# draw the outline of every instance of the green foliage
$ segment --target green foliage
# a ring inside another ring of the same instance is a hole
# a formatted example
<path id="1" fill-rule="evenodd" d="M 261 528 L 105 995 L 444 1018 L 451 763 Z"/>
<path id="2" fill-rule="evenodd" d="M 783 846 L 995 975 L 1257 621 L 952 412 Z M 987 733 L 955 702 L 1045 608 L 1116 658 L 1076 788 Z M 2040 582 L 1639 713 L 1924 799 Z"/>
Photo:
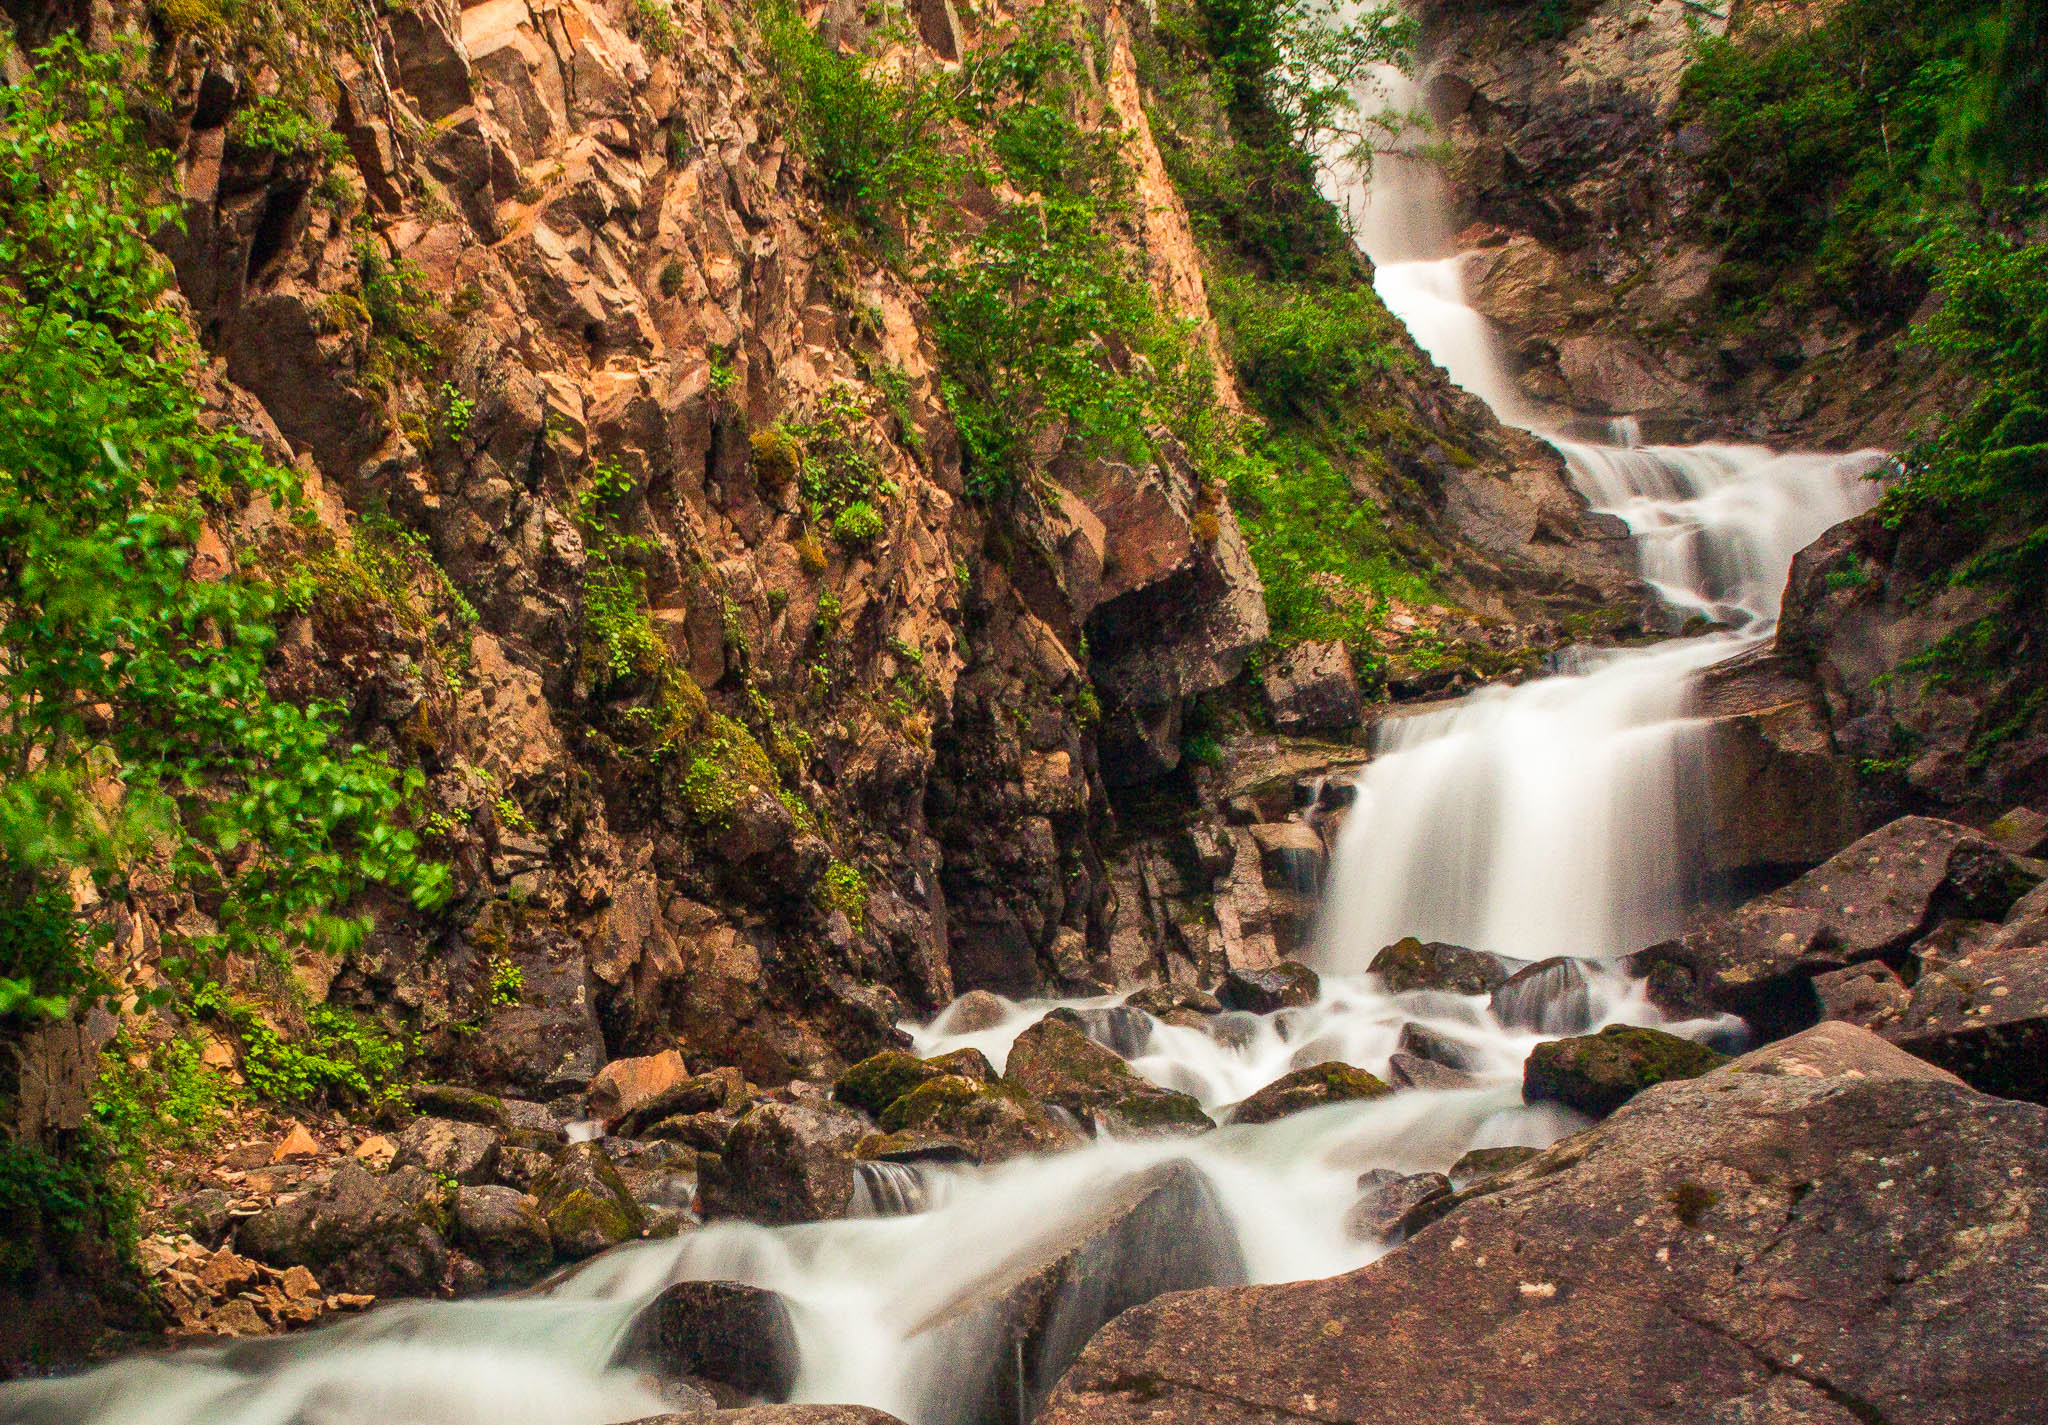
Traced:
<path id="1" fill-rule="evenodd" d="M 520 1003 L 525 986 L 523 972 L 517 964 L 502 956 L 496 956 L 489 962 L 490 975 L 486 990 L 486 1004 L 492 1008 L 506 1008 Z"/>
<path id="2" fill-rule="evenodd" d="M 373 607 L 389 608 L 402 626 L 424 634 L 435 629 L 435 603 L 443 603 L 461 627 L 475 626 L 478 613 L 433 557 L 425 535 L 382 514 L 369 512 L 358 521 L 346 548 L 333 545 L 295 552 L 281 560 L 271 574 L 282 607 L 296 613 L 359 617 Z"/>
<path id="3" fill-rule="evenodd" d="M 883 516 L 870 504 L 863 500 L 849 503 L 833 518 L 831 528 L 835 538 L 846 545 L 865 545 L 876 539 L 884 529 Z"/>
<path id="4" fill-rule="evenodd" d="M 820 904 L 826 911 L 842 911 L 857 934 L 864 929 L 868 895 L 868 888 L 863 874 L 856 865 L 835 859 L 830 861 L 819 883 L 817 895 Z"/>
<path id="5" fill-rule="evenodd" d="M 1380 604 L 1391 598 L 1423 603 L 1430 597 L 1427 583 L 1394 554 L 1377 508 L 1359 497 L 1327 453 L 1300 437 L 1275 437 L 1233 463 L 1228 473 L 1232 501 L 1264 585 L 1273 640 L 1280 645 L 1338 637 L 1360 645 L 1380 620 Z"/>
<path id="6" fill-rule="evenodd" d="M 370 1022 L 336 1006 L 316 1005 L 306 1011 L 306 1033 L 288 1039 L 253 1006 L 211 983 L 195 988 L 190 1000 L 196 1012 L 214 1019 L 232 1031 L 242 1047 L 242 1071 L 252 1091 L 261 1098 L 284 1105 L 323 1103 L 374 1104 L 395 1097 L 397 1081 L 409 1055 L 406 1046 Z"/>
<path id="7" fill-rule="evenodd" d="M 868 55 L 839 52 L 822 40 L 788 0 L 771 0 L 760 20 L 768 67 L 781 86 L 790 110 L 793 138 L 809 160 L 829 200 L 868 233 L 894 246 L 898 232 L 915 224 L 950 189 L 959 167 L 942 145 L 946 127 L 956 113 L 953 81 L 941 71 L 916 68 L 892 75 Z"/>
<path id="8" fill-rule="evenodd" d="M 0 1281 L 26 1277 L 35 1265 L 39 1245 L 61 1250 L 90 1234 L 111 1231 L 120 1247 L 132 1245 L 134 1201 L 109 1185 L 104 1175 L 104 1153 L 95 1143 L 73 1154 L 59 1155 L 22 1143 L 0 1140 Z"/>
<path id="9" fill-rule="evenodd" d="M 1942 0 L 1902 7 L 1887 0 L 1848 0 L 1822 23 L 1753 48 L 1723 39 L 1702 37 L 1697 60 L 1685 76 L 1681 116 L 1705 123 L 1714 143 L 1699 165 L 1708 196 L 1703 219 L 1709 236 L 1726 246 L 1717 288 L 1725 299 L 1838 303 L 1867 315 L 1905 315 L 1920 299 L 1925 274 L 1899 259 L 1943 134 L 1980 104 L 1982 59 L 1999 0 Z"/>
<path id="10" fill-rule="evenodd" d="M 218 925 L 185 948 L 279 958 L 294 942 L 335 946 L 363 933 L 363 922 L 333 913 L 369 881 L 383 881 L 426 908 L 447 898 L 449 873 L 419 857 L 415 835 L 397 823 L 415 780 L 367 753 L 337 746 L 338 709 L 278 702 L 264 679 L 278 597 L 267 585 L 239 576 L 200 581 L 187 574 L 205 505 L 258 490 L 288 508 L 300 499 L 295 475 L 268 463 L 248 440 L 201 421 L 190 332 L 164 295 L 170 276 L 145 237 L 175 219 L 175 208 L 150 201 L 165 156 L 144 151 L 120 86 L 121 54 L 90 55 L 67 39 L 41 52 L 35 75 L 0 92 L 0 643 L 10 654 L 0 673 L 0 978 L 13 1011 L 44 1010 L 94 986 L 89 957 L 95 933 L 69 910 L 61 889 L 73 867 L 87 870 L 105 894 L 119 895 L 128 872 L 147 856 Z"/>
<path id="11" fill-rule="evenodd" d="M 1280 284 L 1249 277 L 1221 278 L 1210 285 L 1212 304 L 1224 329 L 1226 345 L 1244 383 L 1273 420 L 1341 415 L 1346 402 L 1361 394 L 1368 377 L 1406 363 L 1406 350 L 1398 344 L 1398 324 L 1374 292 L 1363 285 Z"/>
<path id="12" fill-rule="evenodd" d="M 387 365 L 398 370 L 418 374 L 432 369 L 441 360 L 443 315 L 429 289 L 425 272 L 409 260 L 388 260 L 374 240 L 365 237 L 355 248 L 362 305 L 369 319 L 375 368 Z"/>
<path id="13" fill-rule="evenodd" d="M 633 0 L 631 22 L 633 33 L 649 50 L 658 55 L 669 56 L 677 54 L 682 47 L 683 35 L 669 0 Z"/>
<path id="14" fill-rule="evenodd" d="M 238 110 L 229 121 L 228 138 L 240 146 L 290 159 L 313 157 L 329 163 L 344 159 L 348 151 L 342 136 L 317 122 L 301 108 L 280 95 L 264 95 Z"/>
<path id="15" fill-rule="evenodd" d="M 440 390 L 442 431 L 452 441 L 458 441 L 467 433 L 474 416 L 476 403 L 452 384 L 444 382 Z"/>

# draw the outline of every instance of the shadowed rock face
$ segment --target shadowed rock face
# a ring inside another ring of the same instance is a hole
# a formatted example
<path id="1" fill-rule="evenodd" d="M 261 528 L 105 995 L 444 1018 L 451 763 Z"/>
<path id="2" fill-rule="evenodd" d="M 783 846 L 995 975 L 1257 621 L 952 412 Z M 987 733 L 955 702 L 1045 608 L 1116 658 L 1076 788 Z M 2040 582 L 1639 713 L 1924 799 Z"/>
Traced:
<path id="1" fill-rule="evenodd" d="M 1826 1043 L 1803 1057 L 1767 1052 L 1698 1079 L 1649 1089 L 1604 1123 L 1461 1195 L 1451 1213 L 1361 1272 L 1318 1282 L 1186 1293 L 1129 1312 L 1101 1332 L 1063 1380 L 1041 1419 L 1048 1425 L 1179 1425 L 1317 1420 L 1330 1425 L 1631 1425 L 1635 1422 L 1775 1422 L 1844 1425 L 2035 1421 L 2048 1382 L 2048 1323 L 2036 1301 L 2048 1264 L 2048 1238 L 2030 1226 L 2048 1206 L 2048 1112 L 1928 1078 L 1882 1077 L 1890 1049 L 1862 1030 L 1830 1025 L 1826 1034 L 1870 1043 L 1867 1056 Z"/>

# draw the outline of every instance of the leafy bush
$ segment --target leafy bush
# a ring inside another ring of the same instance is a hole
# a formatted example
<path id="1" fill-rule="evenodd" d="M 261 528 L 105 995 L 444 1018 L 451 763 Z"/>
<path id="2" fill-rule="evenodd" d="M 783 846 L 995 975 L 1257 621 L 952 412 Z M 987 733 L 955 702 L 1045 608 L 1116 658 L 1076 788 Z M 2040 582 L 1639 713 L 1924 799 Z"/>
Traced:
<path id="1" fill-rule="evenodd" d="M 873 506 L 865 501 L 854 501 L 841 510 L 832 521 L 833 536 L 843 544 L 863 545 L 871 542 L 881 534 L 884 528 L 883 518 Z"/>
<path id="2" fill-rule="evenodd" d="M 192 939 L 191 951 L 279 958 L 293 944 L 339 945 L 363 934 L 364 922 L 333 913 L 368 881 L 384 881 L 423 907 L 441 904 L 450 886 L 447 869 L 425 862 L 399 817 L 416 778 L 361 750 L 337 745 L 338 710 L 274 700 L 264 676 L 278 598 L 268 586 L 237 575 L 211 581 L 186 577 L 205 504 L 259 490 L 287 508 L 301 500 L 295 474 L 267 463 L 249 441 L 201 420 L 190 331 L 163 295 L 170 277 L 144 236 L 175 220 L 175 208 L 150 201 L 166 157 L 144 151 L 120 85 L 122 54 L 91 55 L 66 38 L 40 53 L 35 74 L 0 91 L 0 533 L 0 768 L 0 1001 L 16 1012 L 45 1011 L 94 986 L 90 954 L 98 932 L 75 917 L 60 889 L 76 868 L 113 893 L 148 859 L 205 908 L 219 928 Z"/>
<path id="3" fill-rule="evenodd" d="M 373 1024 L 335 1006 L 317 1005 L 306 1011 L 307 1032 L 291 1040 L 274 1028 L 255 1007 L 232 996 L 219 985 L 199 986 L 192 995 L 193 1009 L 226 1025 L 240 1041 L 243 1055 L 241 1067 L 252 1091 L 262 1098 L 285 1105 L 331 1102 L 377 1103 L 391 1096 L 408 1056 L 406 1046 Z"/>
<path id="4" fill-rule="evenodd" d="M 337 162 L 348 154 L 342 136 L 317 122 L 301 108 L 279 95 L 264 95 L 238 110 L 229 121 L 228 138 L 241 146 L 287 158 L 316 157 L 328 162 Z"/>
<path id="5" fill-rule="evenodd" d="M 1223 326 L 1228 349 L 1247 388 L 1254 393 L 1269 416 L 1278 419 L 1338 415 L 1347 400 L 1361 394 L 1367 377 L 1406 362 L 1406 349 L 1398 344 L 1398 324 L 1374 292 L 1363 285 L 1278 284 L 1247 277 L 1225 278 L 1211 284 L 1212 303 Z"/>

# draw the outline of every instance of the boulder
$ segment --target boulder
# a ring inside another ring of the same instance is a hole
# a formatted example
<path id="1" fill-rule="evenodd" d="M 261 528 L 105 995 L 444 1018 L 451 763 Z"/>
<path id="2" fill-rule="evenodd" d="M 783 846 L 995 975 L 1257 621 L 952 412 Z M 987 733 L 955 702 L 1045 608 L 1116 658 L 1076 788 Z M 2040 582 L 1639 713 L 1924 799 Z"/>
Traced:
<path id="1" fill-rule="evenodd" d="M 1387 992 L 1436 991 L 1467 995 L 1488 995 L 1508 978 L 1509 972 L 1496 956 L 1458 946 L 1406 937 L 1378 951 L 1368 969 L 1380 978 Z"/>
<path id="2" fill-rule="evenodd" d="M 305 1266 L 332 1290 L 383 1296 L 426 1295 L 439 1288 L 448 1257 L 444 1234 L 449 1225 L 449 1194 L 442 1183 L 418 1167 L 398 1169 L 376 1178 L 352 1160 L 343 1160 L 324 1182 L 245 1221 L 235 1235 L 237 1250 L 273 1266 Z"/>
<path id="3" fill-rule="evenodd" d="M 2018 806 L 2007 811 L 1986 828 L 1986 836 L 2019 856 L 2040 857 L 2048 853 L 2048 814 L 2026 806 Z"/>
<path id="4" fill-rule="evenodd" d="M 1306 1006 L 1315 1002 L 1320 993 L 1320 979 L 1314 970 L 1296 962 L 1282 961 L 1269 967 L 1256 969 L 1233 969 L 1227 973 L 1217 990 L 1217 997 L 1223 1008 L 1257 1014 L 1269 1014 L 1283 1008 Z"/>
<path id="5" fill-rule="evenodd" d="M 905 1051 L 885 1050 L 850 1067 L 834 1084 L 833 1097 L 840 1103 L 879 1118 L 892 1103 L 921 1085 L 947 1072 Z"/>
<path id="6" fill-rule="evenodd" d="M 1397 1043 L 1397 1052 L 1433 1062 L 1444 1067 L 1460 1071 L 1470 1071 L 1476 1066 L 1472 1051 L 1457 1040 L 1414 1022 L 1403 1024 Z"/>
<path id="7" fill-rule="evenodd" d="M 1536 1045 L 1524 1064 L 1524 1097 L 1527 1102 L 1555 1101 L 1596 1118 L 1610 1114 L 1641 1091 L 1663 1081 L 1695 1078 L 1727 1062 L 1727 1057 L 1703 1045 L 1653 1028 L 1612 1024 L 1597 1034 L 1558 1039 Z"/>
<path id="8" fill-rule="evenodd" d="M 1088 1220 L 1063 1226 L 1052 1260 L 1030 1253 L 998 1263 L 912 1329 L 958 1321 L 970 1328 L 955 1340 L 976 1342 L 984 1356 L 977 1364 L 984 1384 L 977 1402 L 953 1416 L 976 1425 L 1005 1425 L 1034 1418 L 1036 1409 L 1092 1335 L 1122 1312 L 1169 1292 L 1245 1281 L 1246 1268 L 1231 1225 L 1207 1179 L 1188 1162 L 1170 1162 L 1112 1183 L 1101 1193 Z"/>
<path id="9" fill-rule="evenodd" d="M 653 1372 L 670 1381 L 704 1381 L 727 1386 L 748 1396 L 779 1402 L 787 1397 L 798 1373 L 799 1349 L 793 1321 L 781 1297 L 771 1290 L 727 1281 L 687 1281 L 668 1287 L 635 1317 L 613 1355 L 611 1367 Z"/>
<path id="10" fill-rule="evenodd" d="M 493 1281 L 522 1282 L 539 1278 L 552 1262 L 554 1251 L 552 1234 L 537 1198 L 510 1187 L 489 1185 L 462 1187 L 455 1196 L 454 1233 L 457 1244 L 482 1267 Z"/>
<path id="11" fill-rule="evenodd" d="M 1384 1168 L 1367 1171 L 1359 1178 L 1360 1197 L 1347 1216 L 1347 1228 L 1358 1240 L 1397 1243 L 1435 1219 L 1432 1208 L 1448 1199 L 1452 1192 L 1452 1180 L 1440 1172 L 1406 1175 Z"/>
<path id="12" fill-rule="evenodd" d="M 739 1068 L 726 1066 L 680 1080 L 646 1098 L 620 1115 L 615 1128 L 621 1136 L 637 1136 L 651 1125 L 676 1116 L 721 1112 L 737 1113 L 751 1102 L 752 1092 Z"/>
<path id="13" fill-rule="evenodd" d="M 1539 1155 L 1544 1150 L 1525 1146 L 1470 1149 L 1452 1164 L 1448 1174 L 1454 1183 L 1463 1184 L 1477 1181 L 1499 1175 Z"/>
<path id="14" fill-rule="evenodd" d="M 1096 1043 L 1127 1060 L 1144 1052 L 1151 1038 L 1152 1022 L 1144 1012 L 1122 1005 L 1076 1007 L 1073 1012 L 1084 1033 Z"/>
<path id="15" fill-rule="evenodd" d="M 1821 1012 L 1813 977 L 1876 958 L 1903 968 L 1910 963 L 1909 947 L 1945 919 L 2003 920 L 2024 894 L 2042 880 L 2042 871 L 1966 826 L 1914 815 L 1888 823 L 1780 890 L 1752 901 L 1690 933 L 1638 953 L 1628 961 L 1632 973 L 1649 978 L 1651 998 L 1670 1013 L 1690 1017 L 1721 1010 L 1742 1015 L 1770 1038 L 1817 1023 Z"/>
<path id="16" fill-rule="evenodd" d="M 1905 1012 L 1911 993 L 1897 972 L 1882 961 L 1872 960 L 1814 976 L 1812 982 L 1824 1021 L 1839 1021 L 1881 1031 L 1899 1019 Z"/>
<path id="17" fill-rule="evenodd" d="M 536 1186 L 536 1195 L 557 1251 L 564 1258 L 581 1259 L 638 1236 L 645 1224 L 644 1212 L 599 1143 L 587 1142 L 570 1145 Z"/>
<path id="18" fill-rule="evenodd" d="M 1155 1085 L 1132 1072 L 1115 1054 L 1090 1040 L 1074 1012 L 1064 1008 L 1053 1011 L 1021 1033 L 1009 1053 L 1004 1080 L 1042 1102 L 1062 1108 L 1116 1136 L 1178 1135 L 1206 1131 L 1215 1126 L 1192 1096 Z"/>
<path id="19" fill-rule="evenodd" d="M 775 1225 L 844 1217 L 853 1199 L 855 1172 L 854 1148 L 869 1131 L 866 1121 L 851 1113 L 786 1103 L 766 1102 L 757 1104 L 737 1121 L 719 1157 L 702 1159 L 700 1188 L 704 1214 L 708 1217 L 740 1217 Z"/>
<path id="20" fill-rule="evenodd" d="M 476 1089 L 444 1084 L 421 1084 L 409 1090 L 407 1096 L 415 1112 L 430 1117 L 495 1127 L 508 1126 L 506 1103 L 498 1097 Z"/>
<path id="21" fill-rule="evenodd" d="M 1782 1425 L 2032 1421 L 2048 1391 L 2048 1319 L 2035 1300 L 2048 1273 L 2048 1236 L 2025 1227 L 2048 1213 L 2048 1110 L 1911 1078 L 1760 1074 L 1729 1065 L 1705 1077 L 1653 1087 L 1601 1124 L 1462 1194 L 1450 1214 L 1363 1270 L 1321 1281 L 1181 1293 L 1125 1312 L 1092 1340 L 1038 1418 L 1039 1425 L 1146 1425 L 1226 1419 L 1233 1425 L 1410 1425 L 1668 1425 L 1677 1421 Z"/>
<path id="22" fill-rule="evenodd" d="M 941 1074 L 894 1101 L 879 1118 L 885 1135 L 909 1134 L 960 1144 L 980 1163 L 994 1163 L 1022 1154 L 1054 1151 L 1078 1145 L 1082 1140 L 1074 1131 L 1053 1118 L 1043 1104 L 1008 1080 L 980 1081 L 956 1074 Z M 878 1157 L 884 1154 L 870 1149 L 861 1156 Z"/>
<path id="23" fill-rule="evenodd" d="M 1408 1053 L 1397 1051 L 1389 1057 L 1389 1077 L 1397 1086 L 1429 1090 L 1454 1090 L 1475 1086 L 1479 1081 L 1472 1075 Z"/>
<path id="24" fill-rule="evenodd" d="M 997 1027 L 1009 1018 L 1013 1009 L 1012 1003 L 987 990 L 971 990 L 952 1001 L 935 1022 L 945 1033 L 959 1035 L 976 1033 Z"/>
<path id="25" fill-rule="evenodd" d="M 1490 1002 L 1495 1017 L 1503 1027 L 1554 1035 L 1581 1035 L 1593 1022 L 1590 988 L 1584 963 L 1568 957 L 1553 957 L 1524 966 L 1493 989 Z"/>
<path id="26" fill-rule="evenodd" d="M 1267 660 L 1260 675 L 1266 703 L 1276 729 L 1284 734 L 1356 728 L 1362 720 L 1363 707 L 1348 647 L 1341 641 L 1303 642 Z"/>
<path id="27" fill-rule="evenodd" d="M 393 1168 L 416 1167 L 464 1185 L 476 1185 L 491 1181 L 494 1175 L 500 1148 L 499 1133 L 481 1124 L 450 1119 L 420 1118 L 407 1127 L 397 1140 Z"/>
<path id="28" fill-rule="evenodd" d="M 1865 1029 L 1844 1023 L 1824 1022 L 1805 1031 L 1734 1058 L 1714 1072 L 1718 1075 L 1744 1074 L 1812 1078 L 1851 1077 L 1901 1077 L 1961 1086 L 1964 1082 L 1955 1075 L 1905 1051 Z"/>
<path id="29" fill-rule="evenodd" d="M 667 1050 L 654 1055 L 614 1060 L 604 1065 L 592 1079 L 587 1090 L 587 1100 L 590 1116 L 612 1124 L 690 1077 L 682 1055 L 674 1050 Z"/>
<path id="30" fill-rule="evenodd" d="M 1307 897 L 1319 897 L 1323 890 L 1327 853 L 1322 837 L 1314 828 L 1299 820 L 1256 824 L 1248 829 L 1259 853 L 1261 874 L 1267 887 Z"/>
<path id="31" fill-rule="evenodd" d="M 1902 1018 L 1882 1030 L 1894 1044 L 1952 1073 L 1982 1092 L 2048 1104 L 2048 945 L 1982 952 L 1932 967 L 1920 974 Z"/>
<path id="32" fill-rule="evenodd" d="M 1376 1076 L 1335 1060 L 1292 1071 L 1271 1083 L 1229 1109 L 1229 1121 L 1236 1124 L 1262 1124 L 1312 1108 L 1337 1103 L 1378 1098 L 1394 1091 Z"/>

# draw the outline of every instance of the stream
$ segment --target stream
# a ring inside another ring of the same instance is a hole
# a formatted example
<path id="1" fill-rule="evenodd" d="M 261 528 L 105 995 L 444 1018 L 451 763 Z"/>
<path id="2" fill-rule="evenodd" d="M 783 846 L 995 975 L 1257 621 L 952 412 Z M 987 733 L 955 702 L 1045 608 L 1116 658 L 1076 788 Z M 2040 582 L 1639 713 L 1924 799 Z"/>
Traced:
<path id="1" fill-rule="evenodd" d="M 1166 1162 L 1190 1162 L 1210 1184 L 1218 1210 L 1185 1228 L 1232 1237 L 1248 1280 L 1277 1281 L 1344 1273 L 1386 1250 L 1346 1229 L 1363 1170 L 1443 1171 L 1471 1147 L 1547 1144 L 1584 1123 L 1566 1109 L 1522 1104 L 1521 1067 L 1544 1022 L 1563 1033 L 1662 1020 L 1627 977 L 1602 963 L 1675 932 L 1683 915 L 1678 786 L 1700 744 L 1685 705 L 1694 674 L 1769 637 L 1792 554 L 1873 499 L 1880 454 L 1790 455 L 1750 446 L 1664 447 L 1576 442 L 1548 429 L 1516 391 L 1486 322 L 1466 304 L 1442 186 L 1426 162 L 1385 156 L 1370 190 L 1342 172 L 1329 176 L 1332 197 L 1351 202 L 1384 299 L 1455 381 L 1558 447 L 1586 498 L 1629 523 L 1646 577 L 1676 608 L 1708 615 L 1722 631 L 1637 650 L 1583 652 L 1553 676 L 1384 722 L 1334 851 L 1320 936 L 1309 958 L 1324 975 L 1318 1003 L 1261 1017 L 1233 1015 L 1228 1035 L 1143 1019 L 1121 1047 L 1135 1072 L 1197 1096 L 1212 1114 L 1294 1068 L 1335 1058 L 1384 1076 L 1403 1025 L 1417 1022 L 1463 1048 L 1481 1086 L 1447 1091 L 1412 1090 L 1189 1139 L 1097 1142 L 1067 1153 L 985 1168 L 920 1166 L 865 1179 L 865 1217 L 777 1229 L 731 1222 L 606 1252 L 532 1295 L 442 1303 L 399 1303 L 309 1333 L 123 1360 L 74 1379 L 0 1386 L 0 1421 L 148 1425 L 598 1425 L 669 1409 L 651 1381 L 606 1365 L 633 1318 L 667 1284 L 720 1278 L 774 1288 L 790 1306 L 801 1353 L 793 1400 L 871 1403 L 915 1425 L 967 1425 L 998 1362 L 989 1317 L 973 1305 L 1056 1255 L 1100 1219 L 1103 1203 Z M 1567 1021 L 1541 1012 L 1504 1025 L 1485 996 L 1387 992 L 1366 969 L 1379 948 L 1407 934 L 1482 949 L 1522 962 L 1563 954 L 1585 961 Z M 921 1056 L 973 1045 L 1000 1067 L 1016 1035 L 1054 1004 L 1016 1003 L 996 1026 L 955 1033 L 946 1014 L 910 1031 Z M 1706 1037 L 1730 1026 L 1705 1022 L 1665 1027 Z"/>

